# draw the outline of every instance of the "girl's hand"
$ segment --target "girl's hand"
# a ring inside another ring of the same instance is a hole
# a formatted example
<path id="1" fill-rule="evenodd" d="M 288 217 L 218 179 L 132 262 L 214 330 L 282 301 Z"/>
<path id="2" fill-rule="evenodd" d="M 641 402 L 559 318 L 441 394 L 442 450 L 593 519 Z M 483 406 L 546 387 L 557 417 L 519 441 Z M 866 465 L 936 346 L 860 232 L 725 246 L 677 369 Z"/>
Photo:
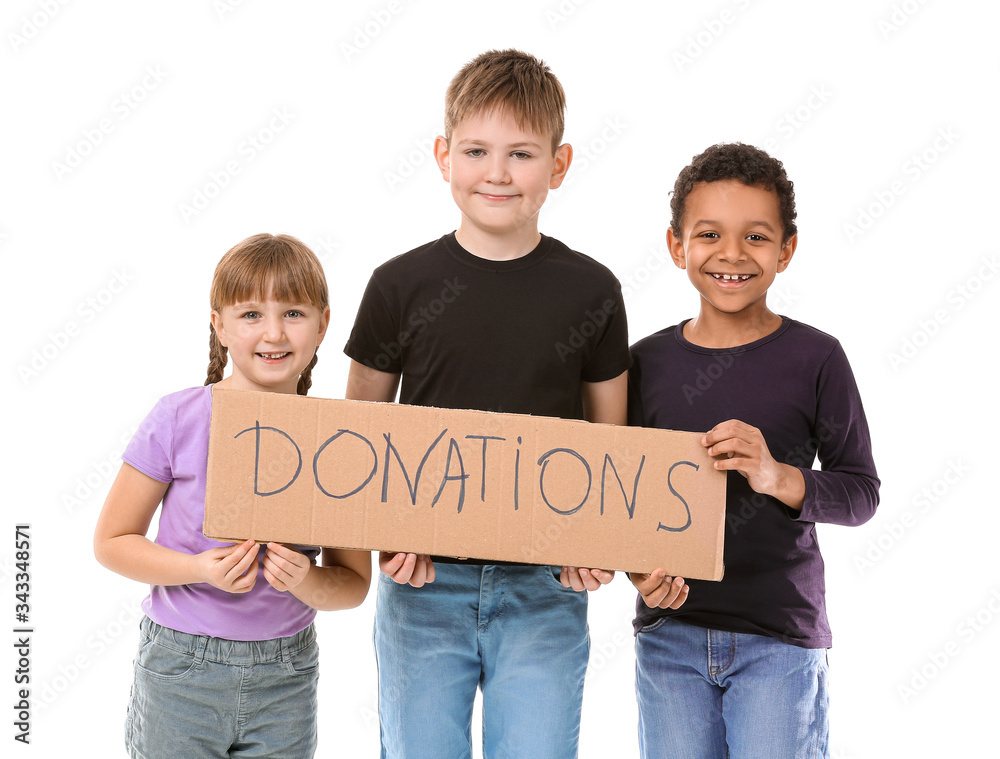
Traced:
<path id="1" fill-rule="evenodd" d="M 198 572 L 203 581 L 225 591 L 232 593 L 246 593 L 254 587 L 256 581 L 258 565 L 257 558 L 257 545 L 251 538 L 241 544 L 210 549 L 195 556 Z"/>
<path id="2" fill-rule="evenodd" d="M 667 576 L 663 569 L 657 569 L 648 574 L 629 573 L 629 578 L 639 592 L 648 608 L 678 609 L 687 600 L 689 588 L 681 577 L 674 578 Z"/>
<path id="3" fill-rule="evenodd" d="M 398 584 L 409 584 L 414 587 L 421 587 L 427 583 L 433 582 L 436 576 L 436 571 L 430 556 L 404 553 L 380 552 L 379 557 L 379 565 L 382 572 L 389 576 Z"/>
<path id="4" fill-rule="evenodd" d="M 312 566 L 309 558 L 296 549 L 279 543 L 269 542 L 263 561 L 264 576 L 268 583 L 279 591 L 289 591 L 301 584 Z"/>

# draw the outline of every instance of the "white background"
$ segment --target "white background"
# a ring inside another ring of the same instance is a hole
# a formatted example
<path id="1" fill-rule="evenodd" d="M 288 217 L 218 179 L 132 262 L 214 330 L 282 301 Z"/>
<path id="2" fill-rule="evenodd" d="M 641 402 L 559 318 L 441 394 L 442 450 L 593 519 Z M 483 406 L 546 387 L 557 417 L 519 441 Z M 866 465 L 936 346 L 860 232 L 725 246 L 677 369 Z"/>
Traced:
<path id="1" fill-rule="evenodd" d="M 4 519 L 0 531 L 0 620 L 14 629 L 14 524 L 31 524 L 32 744 L 13 744 L 14 652 L 4 645 L 4 756 L 123 755 L 122 732 L 143 587 L 106 571 L 92 558 L 92 532 L 125 440 L 160 395 L 202 383 L 207 360 L 208 292 L 213 265 L 232 244 L 259 231 L 294 233 L 321 254 L 333 292 L 333 324 L 314 376 L 313 396 L 342 397 L 348 361 L 341 351 L 367 278 L 378 263 L 454 229 L 459 215 L 429 155 L 429 138 L 441 129 L 444 88 L 461 65 L 489 48 L 520 47 L 548 61 L 568 92 L 567 139 L 577 150 L 569 181 L 542 210 L 541 229 L 609 265 L 626 286 L 632 341 L 695 313 L 698 301 L 685 276 L 664 260 L 669 194 L 678 171 L 709 144 L 737 140 L 762 145 L 784 162 L 798 195 L 800 242 L 796 258 L 772 289 L 772 308 L 838 336 L 852 361 L 871 423 L 883 497 L 877 516 L 861 528 L 821 527 L 832 625 L 832 756 L 842 759 L 987 755 L 995 717 L 1000 586 L 995 557 L 997 499 L 990 475 L 996 437 L 997 214 L 998 54 L 994 35 L 1000 15 L 992 2 L 851 1 L 825 4 L 774 0 L 727 2 L 378 2 L 352 3 L 184 2 L 165 4 L 10 0 L 1 12 L 0 254 L 8 298 L 3 344 Z M 319 616 L 322 652 L 320 756 L 375 756 L 378 744 L 370 599 L 358 610 Z M 633 593 L 622 577 L 591 597 L 592 657 L 580 737 L 582 757 L 637 756 L 630 620 Z"/>

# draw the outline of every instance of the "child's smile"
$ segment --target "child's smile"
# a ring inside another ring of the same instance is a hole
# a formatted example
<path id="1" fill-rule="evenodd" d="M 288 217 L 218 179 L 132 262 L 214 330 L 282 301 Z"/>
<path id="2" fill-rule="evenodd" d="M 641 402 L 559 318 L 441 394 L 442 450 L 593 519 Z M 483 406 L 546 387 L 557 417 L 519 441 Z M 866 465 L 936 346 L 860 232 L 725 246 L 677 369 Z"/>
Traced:
<path id="1" fill-rule="evenodd" d="M 777 191 L 757 186 L 748 186 L 736 180 L 697 183 L 687 196 L 680 237 L 669 229 L 668 238 L 672 258 L 679 267 L 687 270 L 689 278 L 701 296 L 700 327 L 726 324 L 745 341 L 748 333 L 761 329 L 775 328 L 781 321 L 767 309 L 766 294 L 777 273 L 785 270 L 798 242 L 795 236 L 784 241 Z"/>
<path id="2" fill-rule="evenodd" d="M 711 276 L 724 287 L 728 287 L 737 288 L 741 286 L 755 275 L 751 274 L 735 274 L 711 273 Z"/>
<path id="3" fill-rule="evenodd" d="M 295 393 L 299 377 L 311 360 L 325 333 L 329 319 L 329 308 L 324 311 L 310 304 L 281 303 L 269 298 L 267 300 L 237 303 L 212 314 L 213 324 L 222 343 L 228 350 L 233 363 L 233 375 L 223 382 L 237 389 L 261 390 Z"/>
<path id="4" fill-rule="evenodd" d="M 462 212 L 462 221 L 457 234 L 460 244 L 477 248 L 480 256 L 497 243 L 517 255 L 528 252 L 538 243 L 537 216 L 549 190 L 559 186 L 572 157 L 570 146 L 561 146 L 553 153 L 550 136 L 537 134 L 519 126 L 512 117 L 491 113 L 470 116 L 455 127 L 449 143 L 439 137 L 435 147 L 436 158 L 444 178 L 450 183 L 453 197 Z"/>

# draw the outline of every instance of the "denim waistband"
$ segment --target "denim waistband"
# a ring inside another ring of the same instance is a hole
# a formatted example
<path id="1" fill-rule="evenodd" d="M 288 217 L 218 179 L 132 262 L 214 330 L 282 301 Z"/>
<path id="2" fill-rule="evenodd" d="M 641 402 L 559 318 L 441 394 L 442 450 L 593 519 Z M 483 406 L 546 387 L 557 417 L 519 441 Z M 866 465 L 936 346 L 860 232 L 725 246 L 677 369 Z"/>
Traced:
<path id="1" fill-rule="evenodd" d="M 313 623 L 293 636 L 260 641 L 237 641 L 201 635 L 193 635 L 162 626 L 145 616 L 140 625 L 141 633 L 155 643 L 180 653 L 194 654 L 197 661 L 208 661 L 240 666 L 287 661 L 300 651 L 314 645 L 316 636 Z"/>

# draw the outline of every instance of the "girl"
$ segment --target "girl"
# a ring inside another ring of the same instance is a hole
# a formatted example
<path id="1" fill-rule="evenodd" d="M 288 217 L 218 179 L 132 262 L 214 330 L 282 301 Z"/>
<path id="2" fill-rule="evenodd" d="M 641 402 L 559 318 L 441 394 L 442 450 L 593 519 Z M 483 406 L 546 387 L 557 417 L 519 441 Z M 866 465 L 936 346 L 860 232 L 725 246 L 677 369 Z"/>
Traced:
<path id="1" fill-rule="evenodd" d="M 126 743 L 131 757 L 188 756 L 311 757 L 315 751 L 318 653 L 313 626 L 315 610 L 357 607 L 367 595 L 371 572 L 369 552 L 322 549 L 322 567 L 316 564 L 317 548 L 296 549 L 273 542 L 259 548 L 253 540 L 226 546 L 202 535 L 212 387 L 305 394 L 330 317 L 325 277 L 317 257 L 295 237 L 260 234 L 238 243 L 217 265 L 211 289 L 210 361 L 205 385 L 162 397 L 139 428 L 122 457 L 123 465 L 108 495 L 95 532 L 95 553 L 102 565 L 129 578 L 150 584 L 126 723 Z M 163 504 L 155 542 L 145 536 L 160 500 Z M 223 380 L 228 353 L 233 359 L 233 373 Z"/>

